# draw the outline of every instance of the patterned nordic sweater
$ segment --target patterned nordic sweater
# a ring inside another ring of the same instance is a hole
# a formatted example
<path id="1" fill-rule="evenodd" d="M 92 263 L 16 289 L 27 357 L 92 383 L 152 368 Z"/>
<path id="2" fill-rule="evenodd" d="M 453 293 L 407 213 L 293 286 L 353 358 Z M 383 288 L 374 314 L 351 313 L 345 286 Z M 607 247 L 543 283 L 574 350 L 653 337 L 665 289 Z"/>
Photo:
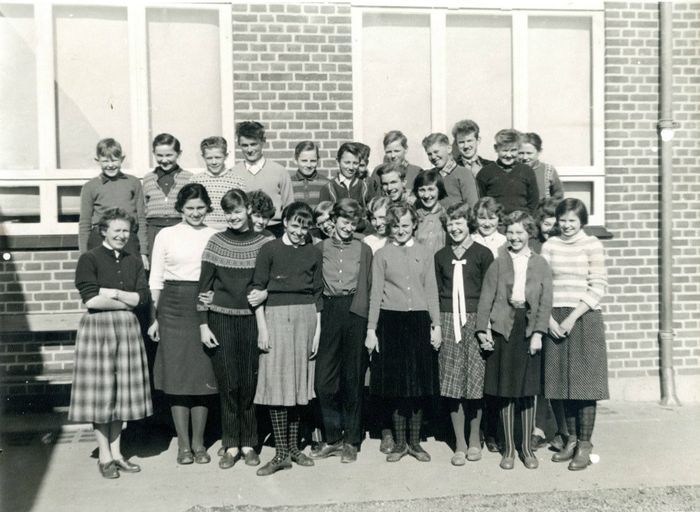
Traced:
<path id="1" fill-rule="evenodd" d="M 180 218 L 180 214 L 174 208 L 178 193 L 183 186 L 189 183 L 192 173 L 185 170 L 181 169 L 174 175 L 175 183 L 166 197 L 163 191 L 158 185 L 157 181 L 158 177 L 154 171 L 150 172 L 144 176 L 142 185 L 146 212 L 146 218 L 162 218 L 171 217 Z"/>

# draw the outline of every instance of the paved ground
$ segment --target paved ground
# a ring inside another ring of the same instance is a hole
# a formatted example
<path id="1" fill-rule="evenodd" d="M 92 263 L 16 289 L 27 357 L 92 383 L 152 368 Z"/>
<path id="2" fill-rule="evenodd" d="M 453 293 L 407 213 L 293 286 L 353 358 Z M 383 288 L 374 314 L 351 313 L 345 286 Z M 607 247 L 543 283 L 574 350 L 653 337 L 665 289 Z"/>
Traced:
<path id="1" fill-rule="evenodd" d="M 240 464 L 224 472 L 216 466 L 217 443 L 209 449 L 214 459 L 210 465 L 177 466 L 175 440 L 143 430 L 133 431 L 130 444 L 136 452 L 133 459 L 143 466 L 142 474 L 125 474 L 113 482 L 100 478 L 93 455 L 94 437 L 90 430 L 57 424 L 61 417 L 50 415 L 8 416 L 3 418 L 0 438 L 4 451 L 0 456 L 0 510 L 16 512 L 109 511 L 202 511 L 255 510 L 270 507 L 292 510 L 301 507 L 311 510 L 499 510 L 503 509 L 534 510 L 700 510 L 700 404 L 666 408 L 656 404 L 602 402 L 593 443 L 601 461 L 584 472 L 569 472 L 564 464 L 551 463 L 548 450 L 539 450 L 540 468 L 532 472 L 517 463 L 513 472 L 499 469 L 500 455 L 485 452 L 483 460 L 458 469 L 449 464 L 451 452 L 447 445 L 430 439 L 425 445 L 434 461 L 422 464 L 410 458 L 388 465 L 378 450 L 378 440 L 366 439 L 357 463 L 342 466 L 337 458 L 320 461 L 312 468 L 297 468 L 264 478 L 255 476 L 255 469 Z M 265 447 L 261 455 L 263 463 L 272 456 L 273 448 Z"/>

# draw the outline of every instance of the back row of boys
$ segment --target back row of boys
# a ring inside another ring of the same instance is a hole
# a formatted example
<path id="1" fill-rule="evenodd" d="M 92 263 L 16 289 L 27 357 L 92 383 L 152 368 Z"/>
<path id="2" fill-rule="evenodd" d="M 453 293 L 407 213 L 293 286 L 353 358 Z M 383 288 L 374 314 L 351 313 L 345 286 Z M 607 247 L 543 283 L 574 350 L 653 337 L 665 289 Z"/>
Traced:
<path id="1" fill-rule="evenodd" d="M 180 142 L 170 134 L 161 134 L 155 137 L 152 148 L 158 166 L 141 180 L 120 170 L 125 156 L 119 143 L 113 139 L 103 139 L 97 144 L 96 160 L 101 168 L 101 175 L 87 182 L 82 189 L 79 228 L 79 248 L 81 253 L 101 243 L 97 223 L 106 209 L 121 207 L 138 220 L 138 237 L 131 237 L 128 249 L 140 252 L 147 270 L 149 250 L 159 229 L 179 223 L 182 217 L 173 208 L 178 191 L 189 181 L 205 185 L 215 210 L 207 216 L 207 225 L 222 230 L 227 226 L 219 202 L 228 189 L 239 188 L 249 191 L 261 190 L 272 200 L 274 211 L 270 208 L 268 229 L 277 236 L 282 235 L 281 214 L 283 208 L 295 200 L 305 201 L 313 207 L 323 201 L 335 202 L 344 197 L 355 199 L 364 209 L 372 197 L 385 194 L 393 201 L 414 201 L 413 182 L 421 168 L 406 161 L 407 139 L 401 131 L 389 131 L 384 138 L 384 162 L 368 177 L 367 170 L 370 148 L 363 143 L 351 142 L 342 144 L 337 152 L 338 174 L 332 181 L 318 175 L 319 146 L 311 141 L 300 142 L 295 149 L 296 172 L 292 177 L 283 166 L 264 157 L 265 129 L 259 122 L 245 121 L 236 126 L 237 145 L 244 159 L 228 170 L 225 165 L 228 154 L 227 140 L 220 136 L 208 137 L 201 142 L 200 149 L 207 170 L 195 175 L 179 167 L 177 161 L 181 153 Z M 490 196 L 503 205 L 505 213 L 517 210 L 534 212 L 541 197 L 562 198 L 563 190 L 555 169 L 537 160 L 543 144 L 537 134 L 505 129 L 496 134 L 494 148 L 499 158 L 494 162 L 478 156 L 479 126 L 471 120 L 457 122 L 452 131 L 454 142 L 452 146 L 446 134 L 432 133 L 423 139 L 422 144 L 429 160 L 442 177 L 447 196 L 440 201 L 442 207 L 465 201 L 472 207 L 480 196 Z"/>

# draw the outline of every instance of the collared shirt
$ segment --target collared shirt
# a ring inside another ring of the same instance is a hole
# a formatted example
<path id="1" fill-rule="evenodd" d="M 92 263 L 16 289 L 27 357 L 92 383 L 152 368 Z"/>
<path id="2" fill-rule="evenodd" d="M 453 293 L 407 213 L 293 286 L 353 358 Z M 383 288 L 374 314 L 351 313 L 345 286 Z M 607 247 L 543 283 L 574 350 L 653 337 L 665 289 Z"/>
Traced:
<path id="1" fill-rule="evenodd" d="M 181 170 L 179 166 L 175 165 L 171 170 L 167 171 L 163 170 L 160 166 L 156 167 L 155 171 L 154 171 L 157 177 L 157 183 L 162 192 L 166 197 L 166 201 L 169 193 L 175 183 L 175 177 Z"/>
<path id="2" fill-rule="evenodd" d="M 102 173 L 100 176 L 102 183 L 105 184 L 111 181 L 115 181 L 123 179 L 128 179 L 127 175 L 125 175 L 121 170 L 113 177 L 107 176 L 106 174 Z"/>
<path id="3" fill-rule="evenodd" d="M 470 162 L 463 158 L 463 165 L 467 168 L 471 170 L 471 171 L 475 178 L 483 166 L 479 157 L 475 156 Z"/>
<path id="4" fill-rule="evenodd" d="M 119 259 L 121 253 L 119 250 L 115 249 L 109 245 L 106 241 L 103 241 L 102 246 L 106 248 L 109 251 L 113 252 L 116 259 Z"/>
<path id="5" fill-rule="evenodd" d="M 452 252 L 461 260 L 467 249 L 475 242 L 469 237 L 464 240 L 458 244 L 451 244 Z"/>
<path id="6" fill-rule="evenodd" d="M 531 251 L 528 247 L 524 247 L 520 252 L 516 253 L 508 250 L 508 253 L 512 259 L 514 272 L 514 280 L 511 297 L 509 298 L 514 302 L 525 302 L 525 290 L 527 271 L 528 262 L 531 255 Z"/>
<path id="7" fill-rule="evenodd" d="M 346 187 L 349 190 L 355 179 L 356 178 L 350 179 L 347 178 L 341 174 L 338 174 L 337 178 L 337 182 L 342 185 Z"/>
<path id="8" fill-rule="evenodd" d="M 443 168 L 439 170 L 440 175 L 444 177 L 450 174 L 457 166 L 457 164 L 454 159 L 450 158 Z"/>
<path id="9" fill-rule="evenodd" d="M 252 164 L 244 160 L 244 164 L 247 171 L 254 175 L 256 175 L 261 171 L 265 164 L 265 158 L 263 155 L 259 160 Z"/>
<path id="10" fill-rule="evenodd" d="M 321 247 L 323 254 L 323 272 L 324 294 L 328 296 L 345 296 L 355 293 L 358 287 L 359 265 L 362 247 L 362 242 L 355 238 L 345 241 L 338 240 L 335 236 L 322 241 Z"/>

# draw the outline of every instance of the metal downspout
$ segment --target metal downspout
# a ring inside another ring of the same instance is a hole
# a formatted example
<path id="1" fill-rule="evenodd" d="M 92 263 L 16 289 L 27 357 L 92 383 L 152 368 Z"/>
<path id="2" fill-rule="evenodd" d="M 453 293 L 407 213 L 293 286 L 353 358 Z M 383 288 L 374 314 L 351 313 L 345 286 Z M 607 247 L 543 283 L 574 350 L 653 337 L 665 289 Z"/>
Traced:
<path id="1" fill-rule="evenodd" d="M 672 150 L 674 131 L 678 124 L 672 120 L 673 112 L 673 3 L 669 0 L 659 2 L 660 69 L 660 115 L 658 126 L 661 143 L 660 160 L 661 170 L 661 222 L 660 295 L 661 295 L 659 336 L 661 375 L 661 405 L 681 405 L 676 393 L 675 374 L 673 359 L 673 301 L 672 280 L 673 272 L 672 247 L 673 207 L 672 188 L 673 154 Z"/>

